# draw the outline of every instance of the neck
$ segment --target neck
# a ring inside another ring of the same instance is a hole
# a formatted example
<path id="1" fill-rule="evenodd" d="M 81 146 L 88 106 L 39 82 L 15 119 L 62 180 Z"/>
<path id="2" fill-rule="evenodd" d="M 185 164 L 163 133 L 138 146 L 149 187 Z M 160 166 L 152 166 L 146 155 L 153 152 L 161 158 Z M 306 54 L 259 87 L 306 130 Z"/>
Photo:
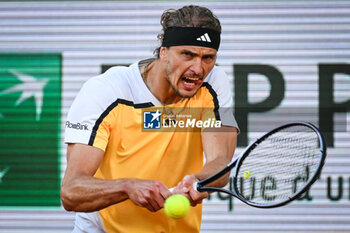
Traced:
<path id="1" fill-rule="evenodd" d="M 159 60 L 154 60 L 156 61 L 151 62 L 145 69 L 142 76 L 146 84 L 146 85 L 152 93 L 161 103 L 166 104 L 173 104 L 178 102 L 182 100 L 183 98 L 177 95 L 172 88 L 166 76 L 166 72 L 165 67 Z"/>

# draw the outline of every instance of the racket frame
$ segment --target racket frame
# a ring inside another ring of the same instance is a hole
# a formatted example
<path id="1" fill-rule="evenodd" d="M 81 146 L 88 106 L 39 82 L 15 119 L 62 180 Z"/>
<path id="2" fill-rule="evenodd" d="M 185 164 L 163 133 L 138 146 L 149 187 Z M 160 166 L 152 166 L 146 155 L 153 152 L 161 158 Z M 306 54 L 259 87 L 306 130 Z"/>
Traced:
<path id="1" fill-rule="evenodd" d="M 212 192 L 216 191 L 225 193 L 233 196 L 237 198 L 243 202 L 251 206 L 261 208 L 272 208 L 279 207 L 285 205 L 301 196 L 305 191 L 309 189 L 314 182 L 319 178 L 325 161 L 327 147 L 323 136 L 320 132 L 317 127 L 312 124 L 308 122 L 300 121 L 295 121 L 284 124 L 266 133 L 262 136 L 257 139 L 248 146 L 236 159 L 231 162 L 223 169 L 214 175 L 200 181 L 196 185 L 196 189 L 201 192 L 207 191 Z M 252 202 L 248 200 L 243 196 L 239 194 L 237 183 L 238 182 L 237 178 L 240 166 L 241 166 L 244 160 L 256 146 L 257 146 L 266 138 L 270 136 L 276 132 L 288 127 L 302 125 L 307 127 L 311 129 L 318 135 L 320 151 L 320 158 L 317 167 L 316 171 L 306 184 L 297 192 L 287 199 L 283 201 L 270 204 L 261 204 Z M 234 167 L 233 178 L 233 190 L 231 191 L 223 188 L 213 187 L 204 187 L 208 184 L 223 176 L 225 174 L 231 171 Z"/>

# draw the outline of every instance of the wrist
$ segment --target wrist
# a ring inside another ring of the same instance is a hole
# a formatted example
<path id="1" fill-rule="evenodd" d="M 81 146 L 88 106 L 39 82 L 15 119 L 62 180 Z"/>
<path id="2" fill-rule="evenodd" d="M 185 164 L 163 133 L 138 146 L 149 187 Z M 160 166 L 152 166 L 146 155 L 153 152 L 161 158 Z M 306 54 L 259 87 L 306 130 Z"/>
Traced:
<path id="1" fill-rule="evenodd" d="M 199 182 L 201 180 L 198 176 L 197 174 L 193 174 L 193 175 L 195 178 L 196 179 L 195 182 Z"/>
<path id="2" fill-rule="evenodd" d="M 121 192 L 129 198 L 130 192 L 134 182 L 133 181 L 132 179 L 120 179 L 119 182 L 121 182 Z"/>

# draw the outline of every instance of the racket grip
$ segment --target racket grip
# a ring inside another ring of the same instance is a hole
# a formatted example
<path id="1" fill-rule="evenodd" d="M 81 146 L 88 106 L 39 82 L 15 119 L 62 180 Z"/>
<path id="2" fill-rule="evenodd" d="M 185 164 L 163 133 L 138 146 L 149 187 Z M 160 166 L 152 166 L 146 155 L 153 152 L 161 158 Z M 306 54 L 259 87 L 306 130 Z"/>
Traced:
<path id="1" fill-rule="evenodd" d="M 193 189 L 197 191 L 198 191 L 197 188 L 197 186 L 198 182 L 194 182 L 193 185 Z M 168 191 L 172 192 L 173 192 L 173 191 L 175 187 L 173 187 L 168 189 L 170 190 Z"/>
<path id="2" fill-rule="evenodd" d="M 193 189 L 197 191 L 198 191 L 197 187 L 199 186 L 197 186 L 198 182 L 194 182 L 193 185 Z"/>

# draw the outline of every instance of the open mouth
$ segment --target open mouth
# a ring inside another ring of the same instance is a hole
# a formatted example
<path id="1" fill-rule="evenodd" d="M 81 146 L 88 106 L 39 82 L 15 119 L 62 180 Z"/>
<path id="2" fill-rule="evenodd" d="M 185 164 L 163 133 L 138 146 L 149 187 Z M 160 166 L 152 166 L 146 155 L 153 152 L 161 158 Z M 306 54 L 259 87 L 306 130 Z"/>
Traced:
<path id="1" fill-rule="evenodd" d="M 197 86 L 197 85 L 201 85 L 203 81 L 202 80 L 201 78 L 194 76 L 190 76 L 192 77 L 182 77 L 182 79 L 183 83 L 186 88 L 191 89 Z"/>

